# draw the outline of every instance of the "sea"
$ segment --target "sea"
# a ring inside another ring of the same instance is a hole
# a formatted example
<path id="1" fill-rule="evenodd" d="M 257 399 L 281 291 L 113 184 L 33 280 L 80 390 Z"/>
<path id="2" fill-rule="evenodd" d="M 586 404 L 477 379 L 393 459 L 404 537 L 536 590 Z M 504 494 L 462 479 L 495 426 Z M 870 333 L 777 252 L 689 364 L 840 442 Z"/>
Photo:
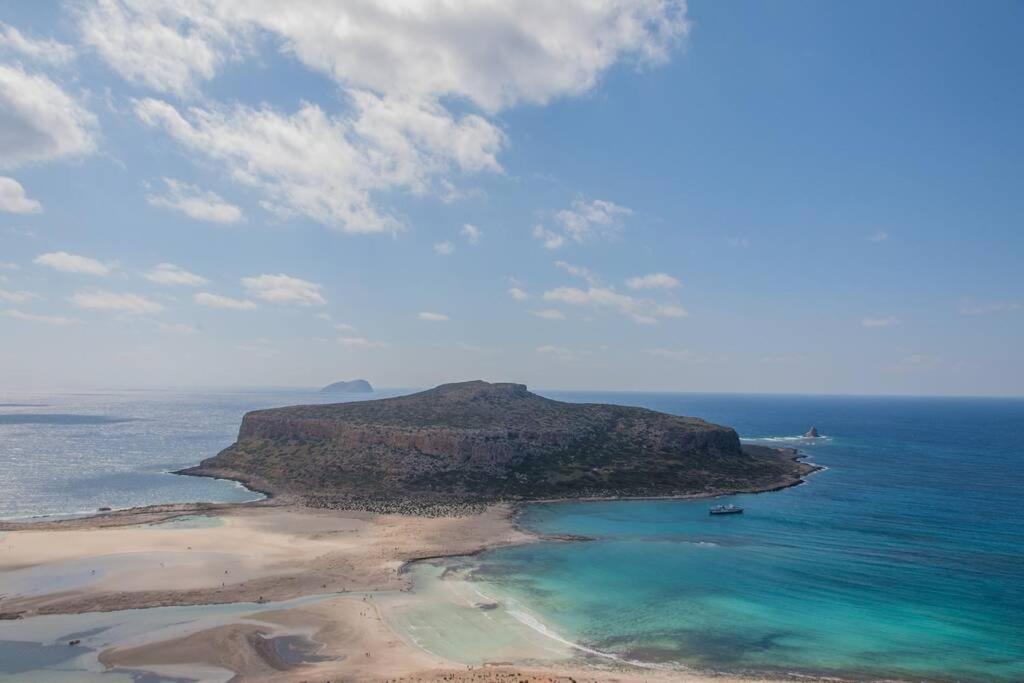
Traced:
<path id="1" fill-rule="evenodd" d="M 714 500 L 593 502 L 528 505 L 521 510 L 519 524 L 542 533 L 587 536 L 584 542 L 549 541 L 414 567 L 415 589 L 425 600 L 444 586 L 450 597 L 425 601 L 422 609 L 394 610 L 393 625 L 425 649 L 471 664 L 504 656 L 516 628 L 539 658 L 568 649 L 597 663 L 623 661 L 660 670 L 692 669 L 773 675 L 947 681 L 1024 681 L 1024 399 L 797 396 L 540 391 L 558 400 L 635 405 L 730 425 L 748 442 L 793 447 L 823 469 L 798 486 L 771 493 L 729 496 Z M 232 443 L 243 413 L 254 408 L 338 400 L 315 392 L 263 391 L 259 392 L 125 392 L 0 396 L 0 518 L 79 514 L 97 509 L 167 502 L 249 500 L 258 496 L 230 482 L 171 475 Z M 743 506 L 743 515 L 710 516 L 708 506 L 724 501 Z M 499 608 L 483 612 L 471 600 L 493 601 Z M 823 435 L 816 439 L 800 437 L 812 425 Z M 498 624 L 503 633 L 485 637 Z"/>

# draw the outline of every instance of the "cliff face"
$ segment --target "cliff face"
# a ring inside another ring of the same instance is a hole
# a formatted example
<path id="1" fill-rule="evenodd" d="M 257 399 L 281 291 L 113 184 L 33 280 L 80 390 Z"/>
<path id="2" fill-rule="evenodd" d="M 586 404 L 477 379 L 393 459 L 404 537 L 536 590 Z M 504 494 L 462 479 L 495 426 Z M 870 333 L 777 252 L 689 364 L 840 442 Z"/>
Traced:
<path id="1" fill-rule="evenodd" d="M 393 399 L 315 406 L 301 406 L 251 412 L 244 417 L 237 443 L 187 473 L 221 474 L 259 481 L 275 491 L 309 495 L 332 495 L 370 499 L 438 499 L 468 501 L 616 495 L 628 496 L 680 494 L 768 487 L 788 476 L 799 476 L 798 465 L 787 459 L 744 451 L 734 430 L 694 419 L 615 405 L 562 403 L 531 394 L 524 385 L 465 382 Z"/>

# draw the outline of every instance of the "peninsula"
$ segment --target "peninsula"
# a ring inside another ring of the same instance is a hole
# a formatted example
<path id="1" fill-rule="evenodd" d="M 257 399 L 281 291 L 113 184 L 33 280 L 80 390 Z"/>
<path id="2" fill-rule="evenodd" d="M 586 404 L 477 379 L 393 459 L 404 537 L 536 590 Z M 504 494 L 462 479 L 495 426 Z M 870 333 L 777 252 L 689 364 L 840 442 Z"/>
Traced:
<path id="1" fill-rule="evenodd" d="M 795 461 L 793 451 L 742 445 L 735 430 L 696 419 L 628 406 L 554 401 L 532 393 L 522 384 L 473 381 L 445 385 L 403 397 L 338 404 L 299 406 L 256 411 L 245 414 L 236 443 L 183 474 L 234 479 L 271 494 L 288 494 L 317 507 L 355 507 L 401 509 L 411 504 L 465 504 L 573 498 L 684 496 L 771 490 L 798 483 L 814 467 Z"/>

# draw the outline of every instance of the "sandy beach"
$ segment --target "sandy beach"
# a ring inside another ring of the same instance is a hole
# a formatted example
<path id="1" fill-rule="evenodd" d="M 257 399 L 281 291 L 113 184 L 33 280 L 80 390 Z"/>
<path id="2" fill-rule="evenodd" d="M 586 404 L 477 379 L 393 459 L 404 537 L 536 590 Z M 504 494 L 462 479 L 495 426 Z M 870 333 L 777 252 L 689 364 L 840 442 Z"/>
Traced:
<path id="1" fill-rule="evenodd" d="M 412 582 L 402 566 L 416 559 L 474 554 L 488 548 L 537 540 L 515 526 L 509 505 L 495 505 L 468 516 L 433 517 L 316 510 L 272 502 L 239 506 L 179 505 L 110 513 L 90 518 L 28 524 L 4 523 L 0 529 L 0 612 L 10 624 L 30 624 L 37 615 L 78 615 L 78 621 L 113 611 L 172 606 L 254 603 L 252 615 L 244 609 L 215 623 L 199 619 L 156 634 L 106 644 L 97 654 L 100 665 L 118 670 L 140 670 L 200 680 L 213 680 L 203 672 L 222 672 L 232 680 L 312 681 L 345 680 L 649 680 L 653 678 L 701 680 L 701 675 L 650 671 L 591 657 L 558 644 L 521 653 L 523 657 L 471 667 L 421 650 L 390 626 L 383 613 L 405 609 L 400 597 Z M 302 604 L 263 610 L 258 607 L 305 596 L 320 596 Z"/>

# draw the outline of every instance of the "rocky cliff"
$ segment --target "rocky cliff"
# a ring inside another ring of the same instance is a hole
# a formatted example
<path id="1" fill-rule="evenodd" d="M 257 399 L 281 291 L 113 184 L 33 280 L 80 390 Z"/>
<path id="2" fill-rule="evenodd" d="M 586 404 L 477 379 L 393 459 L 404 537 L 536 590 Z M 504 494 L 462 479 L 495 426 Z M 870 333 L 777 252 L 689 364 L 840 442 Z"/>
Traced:
<path id="1" fill-rule="evenodd" d="M 216 456 L 183 473 L 240 479 L 269 491 L 324 499 L 477 502 L 575 497 L 675 495 L 775 488 L 796 483 L 807 467 L 772 449 L 743 449 L 734 430 L 696 419 L 617 405 L 564 403 L 540 397 L 518 384 L 491 384 L 478 381 L 444 385 L 404 397 L 328 405 L 300 406 L 250 412 L 244 417 L 237 442 Z"/>

